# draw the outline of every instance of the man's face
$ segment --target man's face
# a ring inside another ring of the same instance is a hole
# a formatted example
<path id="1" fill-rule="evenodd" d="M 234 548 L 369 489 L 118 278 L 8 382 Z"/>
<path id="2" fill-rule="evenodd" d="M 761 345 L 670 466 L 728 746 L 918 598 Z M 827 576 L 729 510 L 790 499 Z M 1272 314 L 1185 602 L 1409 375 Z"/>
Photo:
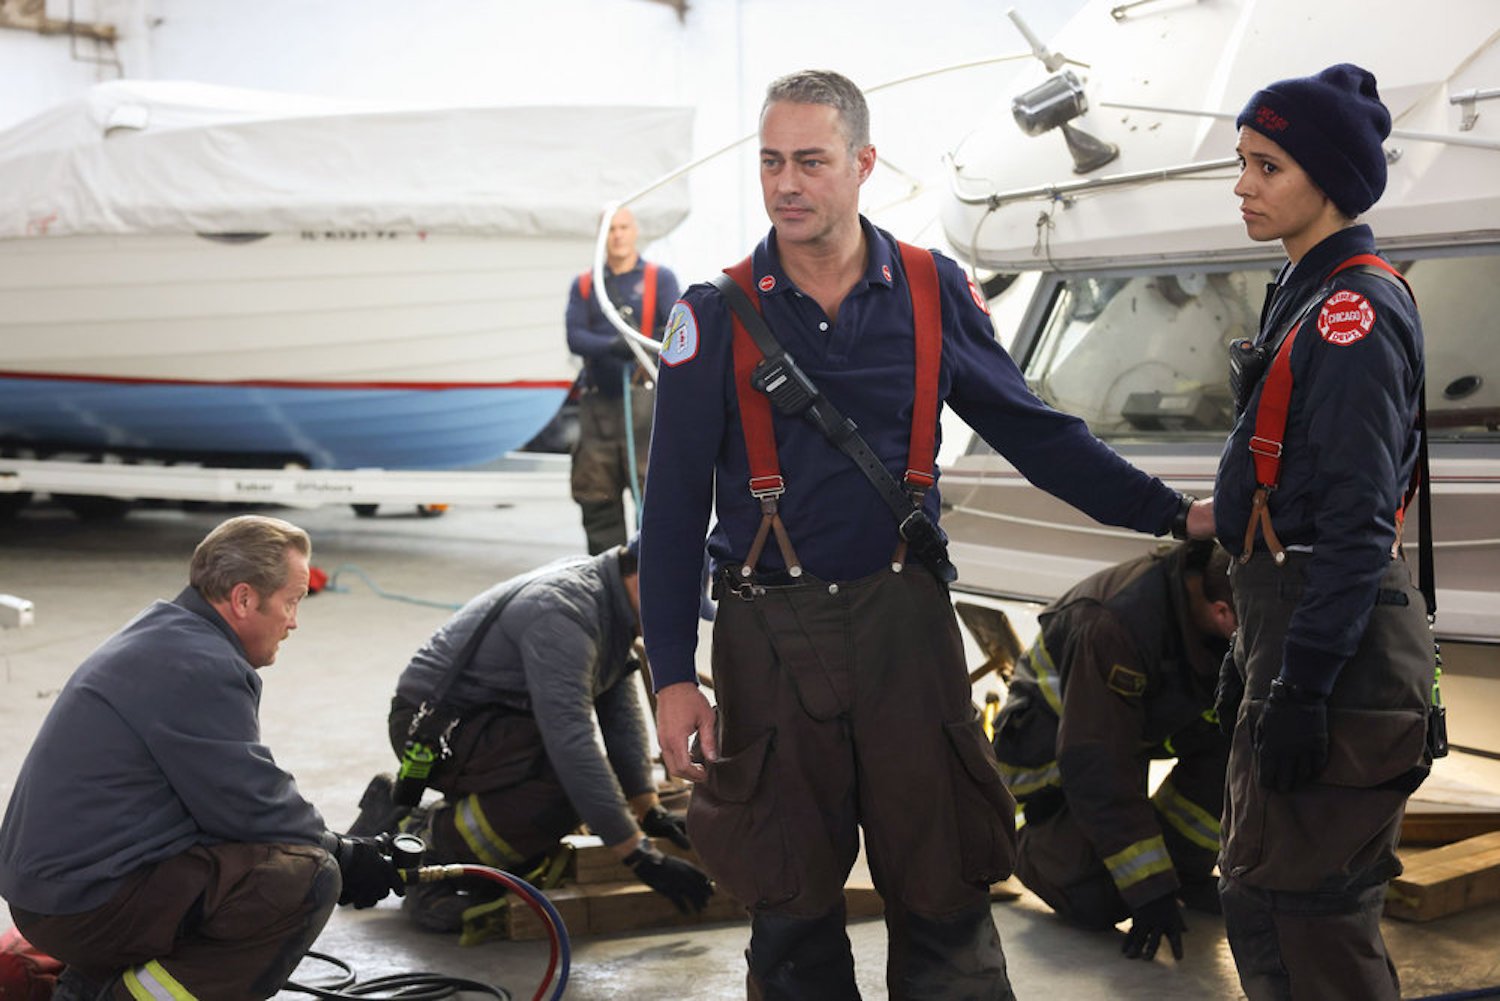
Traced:
<path id="1" fill-rule="evenodd" d="M 827 243 L 839 230 L 857 224 L 859 189 L 875 165 L 875 148 L 867 145 L 851 156 L 836 108 L 826 105 L 779 101 L 766 108 L 760 123 L 760 173 L 765 209 L 774 226 L 779 244 L 812 247 Z"/>
<path id="2" fill-rule="evenodd" d="M 611 221 L 606 243 L 606 255 L 613 259 L 621 259 L 634 254 L 638 237 L 638 229 L 632 213 L 623 209 L 618 211 Z"/>
<path id="3" fill-rule="evenodd" d="M 1241 200 L 1242 217 L 1249 237 L 1256 241 L 1282 240 L 1297 243 L 1317 225 L 1331 209 L 1329 200 L 1304 171 L 1277 143 L 1249 127 L 1241 127 L 1237 152 L 1241 162 L 1241 173 L 1233 191 Z"/>
<path id="4" fill-rule="evenodd" d="M 250 664 L 256 669 L 273 664 L 280 644 L 297 626 L 297 614 L 300 603 L 308 592 L 309 562 L 304 554 L 288 549 L 288 576 L 285 584 L 275 592 L 263 597 L 247 584 L 237 585 L 231 600 L 246 602 L 245 615 L 236 619 L 235 629 L 245 649 Z M 241 587 L 249 594 L 241 594 Z"/>

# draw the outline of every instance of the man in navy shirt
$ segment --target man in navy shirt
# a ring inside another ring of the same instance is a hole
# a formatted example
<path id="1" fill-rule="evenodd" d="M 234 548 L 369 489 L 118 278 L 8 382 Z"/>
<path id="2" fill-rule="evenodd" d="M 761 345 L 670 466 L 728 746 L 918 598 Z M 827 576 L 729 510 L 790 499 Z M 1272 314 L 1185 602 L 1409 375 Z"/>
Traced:
<path id="1" fill-rule="evenodd" d="M 1377 256 L 1370 228 L 1353 221 L 1380 197 L 1388 174 L 1382 144 L 1392 124 L 1370 72 L 1342 63 L 1311 77 L 1279 81 L 1254 94 L 1237 119 L 1241 173 L 1235 189 L 1250 238 L 1280 241 L 1289 259 L 1267 301 L 1258 341 L 1268 359 L 1287 346 L 1262 379 L 1241 379 L 1240 415 L 1222 454 L 1216 485 L 1218 538 L 1243 556 L 1234 572 L 1239 634 L 1221 677 L 1220 721 L 1236 721 L 1229 761 L 1220 886 L 1228 933 L 1243 987 L 1252 1000 L 1291 997 L 1397 999 L 1400 990 L 1378 928 L 1387 881 L 1402 870 L 1394 851 L 1406 798 L 1426 776 L 1431 760 L 1424 740 L 1435 659 L 1423 601 L 1399 549 L 1401 518 L 1419 447 L 1418 405 L 1424 374 L 1421 323 L 1405 285 Z"/>
<path id="2" fill-rule="evenodd" d="M 580 509 L 590 556 L 624 544 L 634 532 L 626 525 L 623 496 L 628 491 L 640 502 L 651 430 L 653 393 L 629 346 L 603 313 L 590 272 L 574 278 L 565 315 L 569 350 L 583 359 L 579 403 L 579 437 L 572 450 L 571 492 Z M 680 285 L 670 269 L 644 261 L 637 252 L 638 227 L 631 210 L 622 208 L 612 217 L 606 241 L 604 280 L 608 297 L 626 322 L 648 337 L 658 337 Z"/>
<path id="3" fill-rule="evenodd" d="M 375 841 L 334 834 L 260 740 L 261 669 L 274 663 L 281 643 L 297 628 L 299 607 L 308 590 L 311 540 L 301 528 L 276 518 L 244 514 L 217 525 L 193 551 L 188 586 L 171 601 L 155 601 L 90 654 L 61 690 L 24 762 L 0 828 L 0 888 L 19 930 L 35 946 L 69 965 L 57 984 L 56 1001 L 104 998 L 172 998 L 181 1001 L 241 1001 L 275 996 L 322 929 L 337 901 L 367 908 L 405 886 Z"/>
<path id="4" fill-rule="evenodd" d="M 780 473 L 751 481 L 750 453 L 765 454 L 766 442 L 740 420 L 756 391 L 736 377 L 729 305 L 716 288 L 696 284 L 674 308 L 665 332 L 642 546 L 643 629 L 658 691 L 658 729 L 667 770 L 697 782 L 688 819 L 693 841 L 720 886 L 753 908 L 749 979 L 752 997 L 832 1000 L 857 998 L 841 888 L 858 853 L 861 826 L 872 876 L 887 905 L 890 997 L 1012 998 L 987 888 L 1012 868 L 1014 808 L 971 700 L 959 632 L 944 581 L 906 554 L 892 510 L 862 471 L 812 424 L 778 412 L 770 418 Z M 936 465 L 910 470 L 911 458 L 936 444 L 912 439 L 914 413 L 921 410 L 914 347 L 916 314 L 941 313 L 941 356 L 933 390 L 1035 483 L 1106 522 L 1148 532 L 1210 532 L 1211 511 L 1132 467 L 1091 435 L 1085 424 L 1040 402 L 995 339 L 983 299 L 954 262 L 936 255 L 931 294 L 913 295 L 904 256 L 893 239 L 858 214 L 859 188 L 876 164 L 863 94 L 839 74 L 808 70 L 773 82 L 761 113 L 760 176 L 772 230 L 752 255 L 747 279 L 776 338 L 826 398 L 857 425 L 881 466 L 914 484 L 932 483 Z M 717 716 L 694 681 L 700 551 L 711 508 L 718 518 L 709 542 L 720 600 L 713 650 Z M 940 506 L 933 488 L 918 503 L 935 524 Z"/>

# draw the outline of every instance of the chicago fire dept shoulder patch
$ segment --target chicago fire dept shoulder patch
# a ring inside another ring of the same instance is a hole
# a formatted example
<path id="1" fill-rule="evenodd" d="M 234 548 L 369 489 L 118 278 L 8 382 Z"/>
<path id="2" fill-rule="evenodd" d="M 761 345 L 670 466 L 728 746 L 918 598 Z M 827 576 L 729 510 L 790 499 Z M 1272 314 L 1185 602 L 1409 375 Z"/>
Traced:
<path id="1" fill-rule="evenodd" d="M 967 278 L 967 282 L 970 295 L 975 304 L 985 315 L 989 315 L 989 310 L 988 305 L 980 289 L 971 278 Z"/>
<path id="2" fill-rule="evenodd" d="M 1325 300 L 1317 320 L 1317 328 L 1322 339 L 1332 344 L 1342 346 L 1359 341 L 1369 333 L 1376 321 L 1376 313 L 1366 298 L 1358 293 L 1348 290 L 1339 290 Z"/>
<path id="3" fill-rule="evenodd" d="M 674 367 L 691 360 L 698 354 L 699 338 L 698 329 L 692 309 L 684 302 L 680 301 L 674 305 L 666 323 L 662 338 L 661 361 L 665 366 Z"/>

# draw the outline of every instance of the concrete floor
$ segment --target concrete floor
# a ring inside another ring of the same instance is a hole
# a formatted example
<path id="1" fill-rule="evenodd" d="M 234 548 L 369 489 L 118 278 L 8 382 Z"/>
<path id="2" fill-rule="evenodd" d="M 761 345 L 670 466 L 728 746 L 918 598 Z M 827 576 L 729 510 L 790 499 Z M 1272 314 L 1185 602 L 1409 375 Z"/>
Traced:
<path id="1" fill-rule="evenodd" d="M 458 603 L 499 579 L 583 547 L 574 509 L 560 488 L 558 500 L 497 508 L 456 508 L 436 520 L 395 512 L 359 520 L 346 508 L 275 512 L 308 528 L 314 539 L 314 561 L 349 590 L 312 597 L 303 607 L 300 627 L 265 674 L 262 720 L 265 741 L 334 828 L 348 826 L 368 776 L 392 766 L 384 735 L 385 712 L 396 677 L 413 651 L 448 614 L 446 609 L 381 597 L 352 568 L 389 593 L 441 603 Z M 35 505 L 11 521 L 0 521 L 0 589 L 35 602 L 36 625 L 0 636 L 0 797 L 8 799 L 14 776 L 55 693 L 84 655 L 153 598 L 172 596 L 183 584 L 191 548 L 226 511 L 147 509 L 115 524 L 84 524 L 52 506 Z M 1084 933 L 1062 925 L 1028 892 L 1017 900 L 994 905 L 1018 995 L 1070 1001 L 1103 998 L 1200 999 L 1242 996 L 1218 919 L 1190 914 L 1184 961 L 1129 962 L 1120 958 L 1118 932 Z M 745 923 L 576 940 L 567 997 L 581 1001 L 627 998 L 743 998 Z M 491 942 L 465 948 L 452 939 L 413 931 L 392 900 L 370 911 L 337 911 L 315 948 L 351 962 L 361 977 L 416 970 L 438 971 L 500 984 L 522 999 L 533 996 L 549 956 L 544 943 Z M 1384 930 L 1410 998 L 1500 984 L 1500 904 L 1422 925 L 1387 921 Z M 883 998 L 884 927 L 878 919 L 850 926 L 865 998 Z M 1496 763 L 1454 755 L 1439 770 L 1500 792 Z M 300 978 L 318 984 L 324 971 L 307 963 Z"/>

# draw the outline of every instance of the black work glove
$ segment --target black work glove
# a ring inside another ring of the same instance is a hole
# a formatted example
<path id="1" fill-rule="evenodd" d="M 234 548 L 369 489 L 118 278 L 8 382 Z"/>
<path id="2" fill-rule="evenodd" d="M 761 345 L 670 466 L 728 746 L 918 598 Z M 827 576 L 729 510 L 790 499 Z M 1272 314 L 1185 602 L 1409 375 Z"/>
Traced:
<path id="1" fill-rule="evenodd" d="M 334 856 L 342 876 L 342 890 L 338 903 L 342 905 L 353 904 L 356 910 L 371 907 L 391 893 L 404 896 L 404 884 L 394 864 L 383 854 L 377 839 L 340 837 Z"/>
<path id="2" fill-rule="evenodd" d="M 1235 729 L 1239 709 L 1244 693 L 1244 682 L 1235 664 L 1232 644 L 1221 662 L 1214 698 L 1214 710 L 1220 732 L 1227 737 L 1232 737 Z"/>
<path id="3" fill-rule="evenodd" d="M 686 821 L 684 815 L 670 812 L 658 804 L 651 807 L 641 819 L 640 827 L 647 836 L 666 838 L 683 850 L 692 851 L 692 846 L 686 831 Z"/>
<path id="4" fill-rule="evenodd" d="M 1327 763 L 1329 751 L 1325 696 L 1284 683 L 1279 678 L 1272 682 L 1269 696 L 1255 732 L 1254 753 L 1257 778 L 1262 787 L 1283 793 L 1290 793 L 1313 778 Z"/>
<path id="5" fill-rule="evenodd" d="M 666 856 L 644 839 L 641 844 L 623 860 L 642 882 L 668 899 L 684 914 L 701 912 L 714 891 L 713 886 L 707 875 L 691 864 L 682 860 Z"/>
<path id="6" fill-rule="evenodd" d="M 1127 958 L 1153 960 L 1164 935 L 1169 942 L 1174 959 L 1183 959 L 1182 934 L 1187 928 L 1174 892 L 1170 892 L 1147 901 L 1133 910 L 1131 925 L 1122 947 L 1123 953 Z"/>

